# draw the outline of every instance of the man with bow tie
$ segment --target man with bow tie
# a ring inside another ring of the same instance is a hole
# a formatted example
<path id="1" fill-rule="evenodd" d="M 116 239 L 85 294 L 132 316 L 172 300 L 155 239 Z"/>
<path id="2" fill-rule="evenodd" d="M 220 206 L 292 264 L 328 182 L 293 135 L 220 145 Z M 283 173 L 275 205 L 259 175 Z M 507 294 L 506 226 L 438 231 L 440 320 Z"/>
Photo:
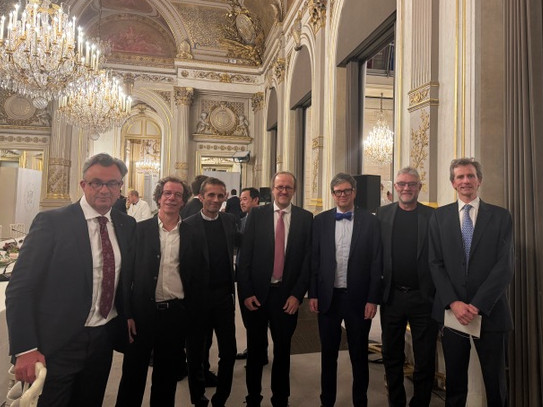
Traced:
<path id="1" fill-rule="evenodd" d="M 349 351 L 353 374 L 352 398 L 354 407 L 367 406 L 367 391 L 369 380 L 369 374 L 367 354 L 368 338 L 372 319 L 375 315 L 381 294 L 382 250 L 379 223 L 377 219 L 367 211 L 354 206 L 356 194 L 356 182 L 352 176 L 340 172 L 332 180 L 330 186 L 336 208 L 324 212 L 314 217 L 312 248 L 312 273 L 309 291 L 310 311 L 319 313 L 318 318 L 321 347 L 321 405 L 325 407 L 334 406 L 336 400 L 337 380 L 337 361 L 341 338 L 341 322 L 345 322 Z"/>

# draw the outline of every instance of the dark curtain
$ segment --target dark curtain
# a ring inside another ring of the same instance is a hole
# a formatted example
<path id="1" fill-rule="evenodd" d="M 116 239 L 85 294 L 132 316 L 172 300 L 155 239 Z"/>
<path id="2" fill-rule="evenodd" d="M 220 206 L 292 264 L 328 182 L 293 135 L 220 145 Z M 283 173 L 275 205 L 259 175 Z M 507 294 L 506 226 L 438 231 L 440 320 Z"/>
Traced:
<path id="1" fill-rule="evenodd" d="M 543 0 L 505 0 L 504 4 L 506 60 L 506 87 L 505 91 L 506 109 L 506 170 L 507 178 L 505 183 L 508 206 L 513 216 L 515 248 L 515 276 L 510 288 L 510 298 L 515 324 L 515 328 L 510 338 L 509 351 L 510 406 L 543 406 L 543 206 L 543 17 Z"/>

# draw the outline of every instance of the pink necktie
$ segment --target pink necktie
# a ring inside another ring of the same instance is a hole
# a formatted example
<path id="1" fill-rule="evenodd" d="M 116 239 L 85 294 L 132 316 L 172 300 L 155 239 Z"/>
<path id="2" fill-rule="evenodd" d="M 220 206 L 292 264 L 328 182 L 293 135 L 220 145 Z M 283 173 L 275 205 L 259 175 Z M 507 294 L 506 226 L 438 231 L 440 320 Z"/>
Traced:
<path id="1" fill-rule="evenodd" d="M 111 242 L 109 238 L 107 227 L 108 217 L 101 216 L 97 218 L 100 225 L 100 234 L 102 246 L 102 253 L 103 263 L 101 293 L 99 308 L 100 314 L 106 319 L 111 310 L 113 301 L 115 277 L 115 261 L 114 254 Z"/>
<path id="2" fill-rule="evenodd" d="M 274 259 L 273 278 L 276 280 L 280 280 L 282 279 L 284 264 L 284 257 L 285 235 L 285 227 L 283 217 L 284 211 L 280 210 L 275 233 L 275 248 Z"/>

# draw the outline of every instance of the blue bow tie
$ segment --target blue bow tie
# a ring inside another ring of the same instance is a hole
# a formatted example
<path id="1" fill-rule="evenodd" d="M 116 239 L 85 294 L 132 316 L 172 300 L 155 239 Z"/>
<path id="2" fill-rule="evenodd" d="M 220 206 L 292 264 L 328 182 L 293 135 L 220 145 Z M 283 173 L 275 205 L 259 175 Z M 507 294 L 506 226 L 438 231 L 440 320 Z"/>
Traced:
<path id="1" fill-rule="evenodd" d="M 352 212 L 350 211 L 348 212 L 342 213 L 336 212 L 335 217 L 336 221 L 339 221 L 343 219 L 346 219 L 350 221 L 352 220 Z"/>

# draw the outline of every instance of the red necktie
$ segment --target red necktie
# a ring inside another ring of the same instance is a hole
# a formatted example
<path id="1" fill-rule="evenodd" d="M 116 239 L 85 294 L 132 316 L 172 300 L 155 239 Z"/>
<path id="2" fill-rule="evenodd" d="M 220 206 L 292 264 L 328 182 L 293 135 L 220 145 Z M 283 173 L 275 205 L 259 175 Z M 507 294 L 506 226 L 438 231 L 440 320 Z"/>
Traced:
<path id="1" fill-rule="evenodd" d="M 102 255 L 103 261 L 101 293 L 99 308 L 100 314 L 106 319 L 112 307 L 114 293 L 115 275 L 115 261 L 114 254 L 111 242 L 109 238 L 107 227 L 108 217 L 101 216 L 97 218 L 100 225 L 100 234 L 102 246 Z"/>
<path id="2" fill-rule="evenodd" d="M 280 280 L 282 279 L 284 264 L 284 257 L 285 235 L 285 227 L 283 217 L 284 211 L 280 210 L 275 233 L 275 248 L 274 259 L 273 278 L 276 280 Z"/>

